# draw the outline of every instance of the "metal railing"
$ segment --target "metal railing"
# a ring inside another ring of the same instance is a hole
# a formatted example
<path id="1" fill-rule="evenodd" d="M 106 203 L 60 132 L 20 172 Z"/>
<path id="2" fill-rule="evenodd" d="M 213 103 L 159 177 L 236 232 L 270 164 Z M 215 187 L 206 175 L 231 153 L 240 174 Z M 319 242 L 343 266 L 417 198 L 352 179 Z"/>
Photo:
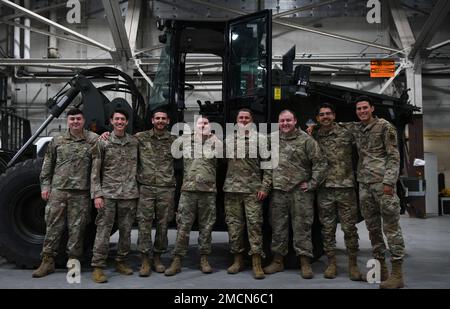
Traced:
<path id="1" fill-rule="evenodd" d="M 31 134 L 31 130 L 30 121 L 26 119 L 5 111 L 0 110 L 0 149 L 5 150 L 12 151 L 16 151 L 30 138 Z"/>

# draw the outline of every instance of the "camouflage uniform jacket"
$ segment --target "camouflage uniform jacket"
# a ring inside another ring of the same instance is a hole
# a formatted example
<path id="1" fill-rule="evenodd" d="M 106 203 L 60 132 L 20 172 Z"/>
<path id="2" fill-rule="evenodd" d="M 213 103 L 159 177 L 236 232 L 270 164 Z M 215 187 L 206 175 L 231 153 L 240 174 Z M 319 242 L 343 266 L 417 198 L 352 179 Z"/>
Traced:
<path id="1" fill-rule="evenodd" d="M 102 197 L 112 199 L 134 199 L 139 197 L 139 193 L 137 183 L 137 172 L 138 140 L 134 137 L 128 134 L 121 138 L 119 138 L 112 132 L 106 141 L 100 140 L 95 147 L 93 164 L 91 176 L 91 194 L 92 198 Z"/>
<path id="2" fill-rule="evenodd" d="M 90 179 L 92 160 L 92 155 L 98 135 L 85 129 L 83 132 L 84 137 L 80 138 L 73 137 L 68 130 L 65 133 L 57 136 L 49 143 L 43 164 L 40 176 L 41 188 L 42 191 L 50 191 L 51 188 L 63 190 L 90 190 Z"/>
<path id="3" fill-rule="evenodd" d="M 181 190 L 186 191 L 213 192 L 217 192 L 216 183 L 216 172 L 218 160 L 216 154 L 217 151 L 221 151 L 223 144 L 215 135 L 212 135 L 207 138 L 203 138 L 202 143 L 203 146 L 208 145 L 214 145 L 211 147 L 204 147 L 204 151 L 198 158 L 194 158 L 194 146 L 195 134 L 182 137 L 188 139 L 185 144 L 190 143 L 190 149 L 183 149 L 183 184 Z"/>
<path id="4" fill-rule="evenodd" d="M 355 183 L 353 166 L 352 161 L 352 145 L 354 142 L 353 134 L 346 126 L 334 122 L 330 130 L 326 130 L 322 127 L 321 127 L 313 132 L 313 136 L 318 143 L 323 154 L 327 161 L 328 165 L 326 174 L 326 178 L 322 186 L 329 188 L 349 188 L 354 187 Z"/>
<path id="5" fill-rule="evenodd" d="M 296 186 L 302 182 L 307 182 L 310 189 L 314 190 L 321 184 L 325 177 L 325 170 L 327 166 L 326 160 L 322 155 L 318 144 L 311 136 L 300 130 L 296 129 L 295 131 L 289 134 L 280 133 L 278 167 L 273 170 L 273 175 L 272 180 L 274 189 L 287 192 L 291 190 Z"/>
<path id="6" fill-rule="evenodd" d="M 234 157 L 227 160 L 228 165 L 226 177 L 223 189 L 224 192 L 237 193 L 255 193 L 261 191 L 268 193 L 270 191 L 272 179 L 272 172 L 268 169 L 265 170 L 261 169 L 261 159 L 258 155 L 256 158 L 249 158 L 250 154 L 257 154 L 258 140 L 261 139 L 265 139 L 267 144 L 267 137 L 264 135 L 253 131 L 251 134 L 245 136 L 245 158 L 238 158 L 239 154 L 237 150 L 238 140 L 238 134 L 234 133 L 234 138 L 229 142 L 234 143 Z M 252 151 L 250 151 L 250 147 L 252 147 Z"/>
<path id="7" fill-rule="evenodd" d="M 152 130 L 141 132 L 135 135 L 139 142 L 139 150 L 138 155 L 139 159 L 137 180 L 141 184 L 150 186 L 167 187 L 175 187 L 174 166 L 174 159 L 171 153 L 171 146 L 175 138 L 166 130 L 162 135 L 158 135 L 152 128 Z"/>
<path id="8" fill-rule="evenodd" d="M 354 125 L 359 158 L 357 177 L 358 182 L 365 183 L 382 183 L 388 185 L 395 186 L 399 174 L 400 158 L 398 148 L 396 128 L 386 120 L 375 117 L 373 122 L 365 126 L 360 121 Z"/>

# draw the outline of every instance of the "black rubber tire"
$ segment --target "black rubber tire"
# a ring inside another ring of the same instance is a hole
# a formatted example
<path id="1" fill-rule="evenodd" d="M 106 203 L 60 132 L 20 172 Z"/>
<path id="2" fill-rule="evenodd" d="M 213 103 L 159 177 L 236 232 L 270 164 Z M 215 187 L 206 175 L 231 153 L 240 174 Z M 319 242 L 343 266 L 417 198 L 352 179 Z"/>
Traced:
<path id="1" fill-rule="evenodd" d="M 39 265 L 40 257 L 45 229 L 44 213 L 45 211 L 45 203 L 40 197 L 39 175 L 42 163 L 41 159 L 23 161 L 6 170 L 4 174 L 0 176 L 0 254 L 4 256 L 9 262 L 14 262 L 18 267 L 32 268 Z"/>
<path id="2" fill-rule="evenodd" d="M 42 158 L 32 159 L 21 162 L 6 170 L 4 174 L 0 176 L 0 255 L 4 256 L 9 262 L 14 263 L 19 267 L 24 268 L 34 268 L 38 266 L 40 262 L 40 255 L 45 234 L 45 207 L 46 203 L 41 198 L 39 176 L 42 165 Z M 95 229 L 92 223 L 87 228 L 85 236 L 85 253 L 90 254 L 95 235 Z M 67 238 L 67 232 L 63 236 L 61 242 L 58 256 L 56 260 L 58 266 L 65 267 L 66 258 L 65 249 Z"/>
<path id="3" fill-rule="evenodd" d="M 4 158 L 0 156 L 0 175 L 6 171 L 7 163 L 7 162 Z"/>
<path id="4" fill-rule="evenodd" d="M 14 154 L 13 152 L 6 150 L 0 150 L 0 175 L 4 173 L 6 171 L 8 162 L 10 161 Z"/>

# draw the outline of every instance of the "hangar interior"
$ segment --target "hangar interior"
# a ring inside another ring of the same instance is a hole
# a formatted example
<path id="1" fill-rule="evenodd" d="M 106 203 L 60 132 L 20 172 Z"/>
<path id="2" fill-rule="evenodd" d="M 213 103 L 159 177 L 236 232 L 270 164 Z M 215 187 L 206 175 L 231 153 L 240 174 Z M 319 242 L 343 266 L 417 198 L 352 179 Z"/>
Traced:
<path id="1" fill-rule="evenodd" d="M 283 55 L 295 45 L 294 65 L 307 65 L 311 67 L 310 80 L 381 94 L 398 97 L 408 89 L 409 103 L 421 109 L 414 114 L 414 123 L 407 127 L 405 134 L 410 152 L 406 166 L 411 176 L 426 180 L 426 190 L 419 181 L 416 189 L 410 188 L 413 208 L 420 209 L 409 213 L 411 217 L 432 217 L 442 213 L 439 189 L 450 188 L 450 33 L 450 1 L 442 0 L 368 0 L 255 0 L 100 0 L 96 1 L 78 0 L 0 0 L 0 109 L 30 120 L 31 132 L 35 132 L 50 114 L 46 104 L 79 70 L 97 67 L 115 67 L 132 76 L 145 101 L 149 101 L 163 50 L 158 25 L 167 20 L 224 21 L 267 9 L 272 10 L 272 67 L 281 67 Z M 214 102 L 222 99 L 222 60 L 216 54 L 196 54 L 186 55 L 186 80 L 191 86 L 185 93 L 186 120 L 190 122 L 198 111 L 197 100 Z M 394 60 L 395 70 L 392 77 L 371 78 L 371 60 Z M 40 137 L 53 136 L 66 129 L 65 118 L 56 119 L 40 133 Z M 414 166 L 413 162 L 416 158 L 425 160 L 425 166 Z M 114 94 L 130 101 L 130 94 Z"/>

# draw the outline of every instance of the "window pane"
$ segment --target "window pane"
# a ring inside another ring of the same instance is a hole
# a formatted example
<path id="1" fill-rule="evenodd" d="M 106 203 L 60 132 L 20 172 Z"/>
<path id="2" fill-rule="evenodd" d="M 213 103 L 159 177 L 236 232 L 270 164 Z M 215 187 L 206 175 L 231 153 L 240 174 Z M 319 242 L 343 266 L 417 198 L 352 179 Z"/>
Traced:
<path id="1" fill-rule="evenodd" d="M 230 27 L 231 35 L 231 51 L 230 64 L 231 74 L 230 78 L 231 86 L 231 97 L 241 97 L 259 95 L 264 95 L 266 86 L 266 56 L 267 52 L 266 39 L 266 26 L 265 17 L 245 23 L 234 25 Z"/>

